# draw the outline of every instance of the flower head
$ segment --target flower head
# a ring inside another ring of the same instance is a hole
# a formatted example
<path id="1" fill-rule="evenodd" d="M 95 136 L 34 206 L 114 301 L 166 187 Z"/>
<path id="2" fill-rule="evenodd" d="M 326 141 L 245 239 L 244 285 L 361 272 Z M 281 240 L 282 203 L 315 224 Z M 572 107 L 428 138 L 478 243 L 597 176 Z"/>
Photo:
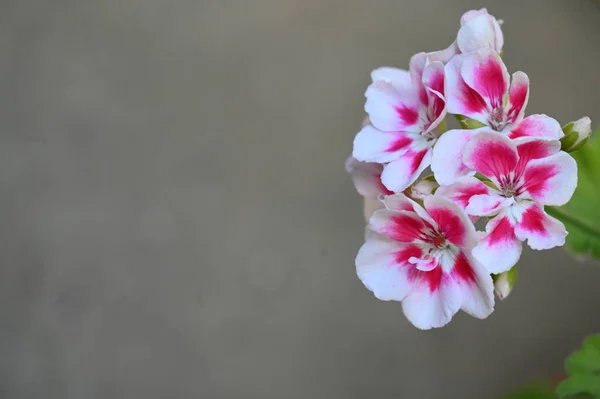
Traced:
<path id="1" fill-rule="evenodd" d="M 392 68 L 382 68 L 372 73 L 373 82 L 366 91 L 367 99 L 365 109 L 371 122 L 359 132 L 354 141 L 353 156 L 359 161 L 385 164 L 381 177 L 383 184 L 390 190 L 396 192 L 402 191 L 415 181 L 423 170 L 430 165 L 432 148 L 438 135 L 435 130 L 444 118 L 446 114 L 445 102 L 443 94 L 444 86 L 444 69 L 441 62 L 428 63 L 426 55 L 422 52 L 411 59 L 410 72 Z"/>
<path id="2" fill-rule="evenodd" d="M 485 318 L 493 311 L 494 303 L 492 278 L 484 267 L 472 257 L 471 251 L 477 242 L 475 228 L 463 211 L 449 199 L 435 195 L 426 196 L 422 207 L 402 194 L 385 197 L 386 209 L 376 211 L 370 220 L 369 229 L 375 234 L 370 234 L 356 258 L 357 274 L 364 284 L 378 299 L 401 301 L 404 313 L 410 322 L 421 329 L 445 326 L 460 309 L 478 318 Z"/>
<path id="3" fill-rule="evenodd" d="M 521 254 L 521 242 L 526 240 L 531 248 L 539 250 L 564 245 L 567 233 L 563 224 L 545 213 L 544 205 L 560 206 L 569 201 L 577 185 L 577 164 L 571 156 L 560 150 L 560 141 L 534 138 L 524 138 L 512 141 L 506 137 L 496 133 L 479 133 L 472 138 L 465 147 L 462 161 L 471 169 L 488 178 L 492 184 L 486 185 L 474 178 L 463 178 L 457 184 L 443 188 L 439 193 L 460 199 L 468 215 L 493 217 L 486 226 L 486 233 L 473 250 L 473 254 L 491 273 L 500 273 L 508 270 L 515 265 Z"/>
<path id="4" fill-rule="evenodd" d="M 447 324 L 460 309 L 478 318 L 486 318 L 494 309 L 494 290 L 500 299 L 506 298 L 514 286 L 517 264 L 525 241 L 532 249 L 541 250 L 564 245 L 567 232 L 562 222 L 548 215 L 546 206 L 562 206 L 569 201 L 577 185 L 577 162 L 568 154 L 584 145 L 591 133 L 591 120 L 586 117 L 561 127 L 555 119 L 543 114 L 524 116 L 529 96 L 529 76 L 519 71 L 510 76 L 501 58 L 504 40 L 500 22 L 484 9 L 463 13 L 460 29 L 453 44 L 444 50 L 420 53 L 412 57 L 407 71 L 389 67 L 378 68 L 371 73 L 372 82 L 366 92 L 366 122 L 354 140 L 353 153 L 346 166 L 358 191 L 365 197 L 365 212 L 370 215 L 363 244 L 356 258 L 357 275 L 378 299 L 400 301 L 406 318 L 418 328 L 429 329 Z M 446 131 L 446 114 L 454 114 L 463 128 Z M 429 165 L 434 174 L 417 180 Z M 485 231 L 476 231 L 474 224 L 485 223 Z"/>

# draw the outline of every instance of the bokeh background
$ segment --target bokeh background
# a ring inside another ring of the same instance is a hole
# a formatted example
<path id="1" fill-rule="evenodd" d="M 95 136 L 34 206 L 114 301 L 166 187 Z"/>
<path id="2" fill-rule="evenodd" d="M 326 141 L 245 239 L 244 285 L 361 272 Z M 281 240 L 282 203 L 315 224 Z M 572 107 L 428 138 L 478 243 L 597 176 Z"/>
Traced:
<path id="1" fill-rule="evenodd" d="M 510 71 L 525 70 L 532 80 L 528 113 L 548 113 L 564 123 L 584 115 L 600 119 L 600 8 L 589 0 L 419 0 L 3 0 L 0 6 L 0 398 L 241 398 L 246 399 L 291 398 L 493 398 L 532 379 L 560 373 L 563 358 L 589 333 L 600 331 L 600 265 L 574 260 L 561 250 L 523 253 L 517 289 L 485 322 L 460 314 L 445 329 L 419 332 L 404 319 L 399 304 L 376 301 L 355 276 L 354 257 L 363 239 L 362 203 L 342 168 L 363 117 L 364 92 L 372 69 L 382 65 L 406 66 L 412 53 L 444 48 L 454 39 L 462 12 L 484 6 L 504 21 L 505 59 Z"/>

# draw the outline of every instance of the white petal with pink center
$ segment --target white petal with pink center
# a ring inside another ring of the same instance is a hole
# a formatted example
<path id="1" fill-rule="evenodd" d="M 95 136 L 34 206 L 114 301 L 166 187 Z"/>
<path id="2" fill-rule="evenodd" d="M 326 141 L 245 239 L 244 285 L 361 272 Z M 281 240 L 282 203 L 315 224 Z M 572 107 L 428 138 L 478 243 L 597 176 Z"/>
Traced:
<path id="1" fill-rule="evenodd" d="M 510 206 L 515 203 L 514 197 L 506 198 L 498 193 L 491 194 L 485 194 L 475 195 L 471 197 L 465 210 L 470 215 L 481 217 L 497 215 L 501 210 Z"/>
<path id="2" fill-rule="evenodd" d="M 515 235 L 513 222 L 506 212 L 502 212 L 487 223 L 486 228 L 485 235 L 473 249 L 472 254 L 475 258 L 485 266 L 488 272 L 496 274 L 504 272 L 511 269 L 518 261 L 522 252 L 522 243 Z"/>
<path id="3" fill-rule="evenodd" d="M 496 185 L 497 189 L 490 189 L 490 193 L 472 195 L 466 208 L 468 213 L 480 216 L 498 215 L 486 225 L 486 235 L 473 250 L 473 254 L 491 273 L 499 273 L 509 270 L 517 261 L 520 254 L 520 241 L 526 240 L 532 249 L 547 249 L 564 244 L 566 232 L 561 222 L 545 214 L 543 205 L 561 205 L 567 202 L 573 194 L 577 181 L 577 165 L 573 158 L 563 152 L 557 152 L 560 147 L 555 141 L 542 139 L 526 138 L 512 141 L 501 134 L 483 132 L 476 135 L 466 146 L 463 155 L 463 161 L 470 168 L 487 177 Z"/>
<path id="4" fill-rule="evenodd" d="M 469 140 L 476 134 L 482 131 L 490 130 L 486 128 L 479 129 L 458 129 L 450 130 L 441 135 L 434 146 L 432 154 L 431 169 L 437 181 L 442 185 L 449 185 L 455 183 L 457 179 L 466 176 L 472 176 L 476 172 L 465 166 L 462 160 L 462 151 Z"/>
<path id="5" fill-rule="evenodd" d="M 479 318 L 485 318 L 493 311 L 494 303 L 492 279 L 484 267 L 471 256 L 470 252 L 476 242 L 475 228 L 461 208 L 446 197 L 435 195 L 425 196 L 424 208 L 400 193 L 383 199 L 389 209 L 377 211 L 370 220 L 369 228 L 373 231 L 359 252 L 356 260 L 357 274 L 368 289 L 379 299 L 402 301 L 404 314 L 412 324 L 421 329 L 440 327 L 448 323 L 459 309 Z M 412 210 L 408 210 L 408 205 L 412 205 Z"/>
<path id="6" fill-rule="evenodd" d="M 523 241 L 527 240 L 528 245 L 533 249 L 538 250 L 544 250 L 564 245 L 567 234 L 566 229 L 562 222 L 546 214 L 542 208 L 538 205 L 532 202 L 523 204 L 524 208 L 521 212 L 521 217 L 519 222 L 515 228 L 515 234 L 517 238 Z"/>
<path id="7" fill-rule="evenodd" d="M 432 146 L 433 142 L 426 140 L 421 136 L 415 139 L 414 144 L 411 149 L 405 152 L 400 158 L 385 165 L 383 172 L 381 176 L 381 180 L 385 187 L 391 191 L 396 192 L 402 191 L 416 181 L 421 174 L 431 163 Z"/>
<path id="8" fill-rule="evenodd" d="M 440 195 L 448 198 L 461 207 L 461 209 L 465 210 L 469 204 L 471 197 L 478 195 L 493 194 L 492 189 L 479 180 L 473 177 L 464 177 L 459 179 L 452 185 L 441 186 L 436 192 L 437 195 Z"/>
<path id="9" fill-rule="evenodd" d="M 405 70 L 393 67 L 381 67 L 376 69 L 371 72 L 371 76 L 372 82 L 380 81 L 384 81 L 391 84 L 396 87 L 400 88 L 404 87 L 408 87 L 412 85 L 411 77 L 409 72 Z"/>
<path id="10" fill-rule="evenodd" d="M 416 134 L 401 132 L 387 132 L 379 130 L 371 125 L 367 125 L 361 129 L 354 139 L 352 156 L 356 159 L 362 162 L 367 162 L 386 163 L 400 158 L 408 149 L 413 142 L 415 138 L 420 138 L 421 136 Z"/>
<path id="11" fill-rule="evenodd" d="M 389 132 L 398 131 L 413 133 L 420 133 L 419 118 L 420 105 L 419 92 L 419 87 L 412 85 L 400 87 L 393 85 L 393 83 L 381 80 L 377 80 L 370 85 L 365 94 L 367 99 L 365 105 L 365 109 L 373 126 L 380 130 Z"/>
<path id="12" fill-rule="evenodd" d="M 554 139 L 558 139 L 563 138 L 564 134 L 560 125 L 556 120 L 546 115 L 540 114 L 535 114 L 527 117 L 516 124 L 507 125 L 503 131 L 503 133 L 507 134 L 509 138 L 532 137 L 536 137 Z"/>

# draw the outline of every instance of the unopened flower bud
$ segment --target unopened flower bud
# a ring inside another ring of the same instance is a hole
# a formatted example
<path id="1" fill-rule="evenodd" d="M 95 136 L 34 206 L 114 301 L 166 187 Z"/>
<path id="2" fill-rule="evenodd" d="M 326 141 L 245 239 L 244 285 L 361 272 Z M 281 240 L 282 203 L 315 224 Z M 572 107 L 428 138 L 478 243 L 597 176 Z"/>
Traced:
<path id="1" fill-rule="evenodd" d="M 425 196 L 430 195 L 439 187 L 439 185 L 432 176 L 428 176 L 407 189 L 407 193 L 412 199 L 422 200 Z"/>
<path id="2" fill-rule="evenodd" d="M 499 299 L 503 300 L 510 294 L 513 288 L 516 281 L 517 275 L 517 269 L 518 268 L 514 267 L 509 270 L 505 272 L 495 275 L 493 275 L 494 287 L 495 292 Z"/>
<path id="3" fill-rule="evenodd" d="M 589 117 L 583 117 L 576 121 L 571 122 L 564 126 L 562 129 L 565 135 L 561 140 L 561 149 L 566 152 L 572 152 L 581 148 L 587 141 L 591 133 L 591 121 Z"/>

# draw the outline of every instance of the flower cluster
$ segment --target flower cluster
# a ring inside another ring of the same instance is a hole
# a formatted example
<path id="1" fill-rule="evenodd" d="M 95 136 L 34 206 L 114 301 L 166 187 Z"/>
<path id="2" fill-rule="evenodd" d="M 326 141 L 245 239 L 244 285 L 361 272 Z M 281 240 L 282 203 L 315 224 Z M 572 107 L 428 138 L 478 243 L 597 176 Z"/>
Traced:
<path id="1" fill-rule="evenodd" d="M 381 209 L 375 212 L 368 223 L 366 239 L 356 258 L 357 274 L 366 287 L 379 299 L 401 301 L 405 317 L 418 328 L 427 329 L 446 325 L 460 309 L 477 318 L 486 318 L 494 310 L 494 281 L 499 281 L 495 291 L 502 299 L 508 292 L 506 273 L 510 272 L 519 260 L 524 242 L 537 251 L 564 245 L 567 232 L 563 223 L 546 213 L 545 206 L 561 206 L 569 201 L 577 185 L 577 163 L 568 153 L 582 146 L 591 131 L 588 117 L 562 127 L 554 118 L 541 114 L 525 115 L 529 94 L 529 77 L 522 72 L 509 73 L 502 59 L 503 36 L 499 21 L 484 9 L 469 11 L 462 16 L 456 40 L 445 50 L 413 55 L 406 70 L 383 66 L 370 74 L 372 81 L 365 93 L 367 121 L 354 140 L 353 153 L 345 165 L 358 191 L 364 198 L 381 200 Z M 447 120 L 451 114 L 462 128 L 448 130 Z M 428 167 L 432 174 L 422 177 Z M 476 231 L 475 224 L 482 226 L 483 231 Z"/>

